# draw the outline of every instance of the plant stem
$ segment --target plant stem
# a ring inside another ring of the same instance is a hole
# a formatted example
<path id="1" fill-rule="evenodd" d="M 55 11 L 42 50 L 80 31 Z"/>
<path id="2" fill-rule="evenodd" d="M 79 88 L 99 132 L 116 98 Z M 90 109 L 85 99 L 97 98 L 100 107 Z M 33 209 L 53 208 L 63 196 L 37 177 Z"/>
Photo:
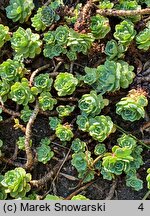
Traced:
<path id="1" fill-rule="evenodd" d="M 123 10 L 107 9 L 100 9 L 96 11 L 96 13 L 104 16 L 130 16 L 141 15 L 150 14 L 150 8 L 148 8 L 144 9 L 130 10 Z"/>
<path id="2" fill-rule="evenodd" d="M 8 109 L 2 105 L 0 105 L 0 107 L 3 111 L 4 112 L 10 115 L 15 117 L 19 117 L 20 115 L 20 113 L 18 112 L 16 112 L 12 110 Z"/>
<path id="3" fill-rule="evenodd" d="M 145 195 L 142 200 L 146 200 L 149 196 L 150 194 L 150 189 Z"/>
<path id="4" fill-rule="evenodd" d="M 133 138 L 140 144 L 144 146 L 149 149 L 150 149 L 150 146 L 146 145 L 145 143 L 134 136 L 128 132 L 127 132 L 119 126 L 115 124 L 115 126 L 117 129 L 123 133 L 124 133 L 131 136 Z"/>
<path id="5" fill-rule="evenodd" d="M 28 122 L 26 127 L 25 138 L 25 149 L 27 157 L 27 161 L 25 165 L 26 170 L 27 169 L 31 169 L 31 168 L 33 165 L 33 158 L 32 151 L 30 145 L 31 136 L 32 130 L 31 131 L 34 122 L 38 114 L 39 110 L 39 104 L 37 100 L 36 103 L 36 104 L 33 112 Z"/>
<path id="6" fill-rule="evenodd" d="M 71 200 L 71 198 L 80 192 L 84 190 L 93 184 L 95 181 L 91 181 L 93 182 L 90 182 L 78 189 L 65 198 L 64 200 Z"/>

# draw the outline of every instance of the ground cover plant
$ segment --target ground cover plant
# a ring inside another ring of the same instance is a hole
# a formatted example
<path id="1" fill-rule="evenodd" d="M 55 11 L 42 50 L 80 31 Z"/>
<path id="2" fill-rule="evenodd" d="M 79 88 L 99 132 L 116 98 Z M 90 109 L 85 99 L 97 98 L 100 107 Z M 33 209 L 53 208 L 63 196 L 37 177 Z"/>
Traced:
<path id="1" fill-rule="evenodd" d="M 68 200 L 111 199 L 150 199 L 150 142 L 149 138 L 150 132 L 149 98 L 150 94 L 150 68 L 149 53 L 150 43 L 150 2 L 145 0 L 134 0 L 130 1 L 120 0 L 89 0 L 85 1 L 63 0 L 34 0 L 9 0 L 0 2 L 0 199 L 55 200 L 63 199 Z"/>

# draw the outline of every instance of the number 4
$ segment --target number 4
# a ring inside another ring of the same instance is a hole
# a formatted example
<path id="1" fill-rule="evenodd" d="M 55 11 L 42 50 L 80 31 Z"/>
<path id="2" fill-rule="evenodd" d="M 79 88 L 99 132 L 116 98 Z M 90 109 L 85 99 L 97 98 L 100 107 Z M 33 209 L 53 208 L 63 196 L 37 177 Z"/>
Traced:
<path id="1" fill-rule="evenodd" d="M 143 211 L 144 209 L 143 203 L 141 203 L 138 208 L 139 210 Z"/>

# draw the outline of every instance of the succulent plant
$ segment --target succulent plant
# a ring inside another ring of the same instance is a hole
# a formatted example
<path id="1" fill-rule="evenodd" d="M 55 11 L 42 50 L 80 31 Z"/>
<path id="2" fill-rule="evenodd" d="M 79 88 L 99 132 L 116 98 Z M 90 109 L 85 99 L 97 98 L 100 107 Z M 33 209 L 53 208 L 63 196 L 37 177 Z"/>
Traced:
<path id="1" fill-rule="evenodd" d="M 30 186 L 29 182 L 31 179 L 31 174 L 26 172 L 23 168 L 19 167 L 13 170 L 7 171 L 4 176 L 4 178 L 1 182 L 1 185 L 5 187 L 5 193 L 10 193 L 10 196 L 14 198 L 24 197 L 25 196 L 27 192 L 29 192 L 31 187 Z"/>
<path id="2" fill-rule="evenodd" d="M 65 105 L 67 106 L 61 105 L 59 105 L 56 109 L 60 118 L 67 116 L 69 116 L 72 111 L 73 113 L 73 111 L 75 108 L 75 106 Z"/>
<path id="3" fill-rule="evenodd" d="M 19 149 L 25 151 L 25 136 L 20 137 L 22 136 L 20 136 L 16 143 Z M 32 140 L 30 140 L 30 146 L 32 146 Z"/>
<path id="4" fill-rule="evenodd" d="M 82 78 L 79 78 L 85 82 L 83 83 L 89 84 L 87 85 L 91 85 L 96 82 L 98 78 L 97 69 L 96 68 L 92 68 L 86 67 L 84 68 L 86 75 L 80 77 Z"/>
<path id="5" fill-rule="evenodd" d="M 40 38 L 39 34 L 36 34 L 32 33 L 31 29 L 29 28 L 28 27 L 25 31 L 22 27 L 19 27 L 17 31 L 13 33 L 13 37 L 11 39 L 11 45 L 12 47 L 15 51 L 17 56 L 25 58 L 30 57 L 28 58 L 33 58 L 42 51 L 40 47 L 42 44 L 41 40 L 38 38 Z"/>
<path id="6" fill-rule="evenodd" d="M 105 144 L 101 143 L 100 143 L 96 145 L 94 149 L 94 154 L 97 155 L 101 155 L 105 153 L 106 151 L 106 149 Z"/>
<path id="7" fill-rule="evenodd" d="M 110 117 L 108 116 L 100 115 L 102 116 L 97 116 L 94 118 L 89 118 L 89 126 L 88 130 L 89 134 L 93 137 L 93 139 L 100 141 L 98 142 L 103 142 L 111 133 L 115 132 L 115 127 Z"/>
<path id="8" fill-rule="evenodd" d="M 91 22 L 90 27 L 91 32 L 96 39 L 99 39 L 104 38 L 111 29 L 110 30 L 109 19 L 106 17 L 102 16 L 98 14 L 96 16 L 92 16 L 91 18 Z"/>
<path id="9" fill-rule="evenodd" d="M 93 43 L 94 39 L 93 35 L 89 33 L 85 34 L 79 33 L 73 30 L 74 29 L 69 29 L 69 33 L 67 47 L 71 48 L 70 49 L 69 52 L 76 54 L 81 52 L 82 53 L 86 55 L 91 47 L 92 45 L 92 41 Z M 77 58 L 73 59 L 68 58 L 71 60 L 75 60 Z"/>
<path id="10" fill-rule="evenodd" d="M 89 127 L 89 118 L 88 120 L 87 116 L 83 115 L 78 115 L 77 117 L 77 121 L 76 122 L 78 126 L 79 129 L 83 131 L 88 131 Z"/>
<path id="11" fill-rule="evenodd" d="M 140 118 L 144 118 L 145 114 L 145 112 L 144 107 L 147 106 L 148 102 L 147 98 L 146 97 L 144 92 L 139 90 L 132 89 L 127 96 L 127 97 L 122 98 L 116 105 L 116 113 L 120 115 L 125 120 L 127 120 L 133 122 L 140 119 Z"/>
<path id="12" fill-rule="evenodd" d="M 86 170 L 88 166 L 87 158 L 85 153 L 81 152 L 77 152 L 79 153 L 74 153 L 72 156 L 71 164 L 76 168 L 78 172 L 81 172 Z"/>
<path id="13" fill-rule="evenodd" d="M 147 51 L 150 47 L 150 27 L 145 28 L 142 32 L 141 30 L 136 36 L 136 43 L 139 49 L 141 49 Z"/>
<path id="14" fill-rule="evenodd" d="M 17 82 L 11 86 L 10 97 L 11 99 L 19 104 L 21 104 L 25 106 L 26 105 L 29 103 L 30 103 L 34 102 L 35 98 L 34 96 L 37 95 L 38 91 L 35 87 L 31 87 L 31 88 L 29 87 L 29 83 L 27 79 L 26 78 L 22 78 L 21 82 Z"/>
<path id="15" fill-rule="evenodd" d="M 1 76 L 2 80 L 4 80 L 8 82 L 15 81 L 19 81 L 20 78 L 22 78 L 26 70 L 27 69 L 25 69 L 23 64 L 15 60 L 8 59 L 1 64 L 0 65 L 0 78 Z"/>
<path id="16" fill-rule="evenodd" d="M 117 143 L 118 143 L 120 147 L 128 147 L 130 149 L 134 149 L 134 148 L 136 145 L 136 140 L 132 137 L 129 135 L 124 134 L 119 138 L 117 139 Z"/>
<path id="17" fill-rule="evenodd" d="M 148 167 L 147 172 L 148 173 L 146 177 L 147 184 L 147 188 L 150 189 L 150 168 L 149 169 Z"/>
<path id="18" fill-rule="evenodd" d="M 8 18 L 13 20 L 13 22 L 19 21 L 21 23 L 26 22 L 29 18 L 33 9 L 34 9 L 34 5 L 33 0 L 11 0 L 8 2 L 11 4 L 6 7 L 6 13 Z"/>
<path id="19" fill-rule="evenodd" d="M 113 8 L 114 4 L 115 3 L 113 3 L 108 0 L 102 0 L 104 1 L 100 1 L 98 7 L 101 9 L 109 9 Z"/>
<path id="20" fill-rule="evenodd" d="M 44 6 L 39 8 L 37 12 L 37 15 L 36 13 L 32 19 L 31 17 L 32 25 L 37 31 L 42 30 L 43 32 L 46 28 L 47 27 L 52 25 L 52 24 L 60 19 L 59 15 L 56 14 L 55 10 L 52 9 L 51 5 L 47 6 Z"/>
<path id="21" fill-rule="evenodd" d="M 63 96 L 70 95 L 74 92 L 76 87 L 78 83 L 78 81 L 73 75 L 66 72 L 64 73 L 60 73 L 58 74 L 54 83 L 54 87 L 57 91 L 58 92 L 58 96 Z"/>
<path id="22" fill-rule="evenodd" d="M 52 82 L 53 84 L 53 79 L 51 78 L 49 78 L 49 74 L 47 73 L 43 74 L 41 74 L 35 77 L 34 81 L 34 85 L 37 89 L 38 87 L 38 90 L 40 93 L 44 91 L 49 91 L 51 90 Z"/>
<path id="23" fill-rule="evenodd" d="M 62 141 L 70 141 L 73 137 L 74 136 L 71 128 L 70 125 L 66 125 L 58 124 L 56 128 L 56 132 L 55 132 L 57 137 Z"/>
<path id="24" fill-rule="evenodd" d="M 133 176 L 131 177 L 126 179 L 126 184 L 129 188 L 130 187 L 134 188 L 135 191 L 138 191 L 142 189 L 143 187 L 143 181 L 136 177 L 137 176 Z"/>
<path id="25" fill-rule="evenodd" d="M 54 155 L 54 153 L 51 149 L 49 145 L 50 143 L 50 139 L 46 138 L 45 138 L 43 139 L 42 139 L 40 143 L 41 145 L 38 147 L 37 148 L 38 161 L 44 163 L 42 164 L 46 164 Z"/>
<path id="26" fill-rule="evenodd" d="M 111 60 L 123 57 L 124 56 L 125 48 L 122 44 L 120 44 L 118 45 L 116 41 L 112 39 L 113 40 L 108 41 L 105 48 L 105 54 L 107 55 L 107 59 L 110 60 Z"/>
<path id="27" fill-rule="evenodd" d="M 3 175 L 0 175 L 0 200 L 5 200 L 7 197 L 7 193 L 5 193 L 5 188 L 1 185 L 1 181 L 5 178 L 4 177 Z"/>
<path id="28" fill-rule="evenodd" d="M 115 145 L 112 149 L 112 153 L 106 153 L 102 160 L 104 160 L 103 161 L 102 165 L 105 170 L 112 173 L 116 175 L 118 175 L 122 174 L 122 172 L 127 170 L 130 162 L 134 160 L 132 156 L 131 157 L 132 150 L 127 147 L 123 147 L 123 148 L 120 147 Z"/>
<path id="29" fill-rule="evenodd" d="M 55 117 L 49 117 L 49 125 L 52 130 L 56 130 L 56 129 L 58 125 L 59 123 L 60 125 L 61 121 L 59 118 Z"/>
<path id="30" fill-rule="evenodd" d="M 74 196 L 70 199 L 73 200 L 90 200 L 88 198 L 84 196 L 79 194 L 79 195 Z"/>
<path id="31" fill-rule="evenodd" d="M 3 26 L 5 25 L 0 24 L 0 48 L 3 47 L 3 46 L 5 42 L 10 40 L 9 29 L 9 27 L 7 26 Z"/>
<path id="32" fill-rule="evenodd" d="M 83 114 L 83 115 L 87 115 L 88 117 L 88 115 L 93 116 L 98 115 L 104 107 L 104 106 L 108 105 L 109 101 L 107 99 L 103 99 L 103 96 L 101 94 L 97 95 L 98 94 L 94 91 L 91 91 L 90 94 L 84 94 L 81 98 L 78 103 L 80 105 L 78 105 L 80 109 Z"/>
<path id="33" fill-rule="evenodd" d="M 115 31 L 114 35 L 115 39 L 116 39 L 122 44 L 125 46 L 128 46 L 130 43 L 134 38 L 136 34 L 136 31 L 134 29 L 134 24 L 129 20 L 123 20 L 121 23 L 116 25 L 115 27 Z"/>
<path id="34" fill-rule="evenodd" d="M 78 138 L 74 139 L 72 142 L 71 149 L 76 153 L 80 152 L 84 152 L 85 150 L 86 143 L 82 141 Z"/>
<path id="35" fill-rule="evenodd" d="M 45 111 L 46 110 L 51 110 L 55 107 L 53 106 L 57 104 L 57 100 L 51 97 L 53 96 L 48 92 L 42 92 L 38 98 L 39 100 L 39 105 L 41 109 Z"/>
<path id="36" fill-rule="evenodd" d="M 135 75 L 133 72 L 134 67 L 129 65 L 127 62 L 121 60 L 117 62 L 113 61 L 106 60 L 104 64 L 97 67 L 97 75 L 98 79 L 97 80 L 92 86 L 96 91 L 104 93 L 107 92 L 113 92 L 120 89 L 121 88 L 127 88 L 132 82 Z"/>
<path id="37" fill-rule="evenodd" d="M 5 102 L 7 100 L 9 92 L 11 87 L 10 84 L 7 84 L 9 83 L 4 80 L 0 80 L 0 96 L 2 101 Z"/>
<path id="38" fill-rule="evenodd" d="M 27 104 L 26 106 L 24 106 L 20 113 L 21 113 L 20 117 L 24 122 L 28 122 L 33 112 L 29 107 Z"/>

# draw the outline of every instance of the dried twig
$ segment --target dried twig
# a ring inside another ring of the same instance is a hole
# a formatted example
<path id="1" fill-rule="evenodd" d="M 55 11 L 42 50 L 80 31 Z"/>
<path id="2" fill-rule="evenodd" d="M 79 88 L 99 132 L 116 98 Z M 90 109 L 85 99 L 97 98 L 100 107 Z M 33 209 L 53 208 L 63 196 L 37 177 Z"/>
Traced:
<path id="1" fill-rule="evenodd" d="M 33 158 L 32 151 L 30 146 L 31 134 L 31 130 L 34 122 L 38 114 L 39 110 L 39 104 L 37 100 L 36 103 L 36 104 L 33 112 L 28 122 L 26 127 L 25 140 L 25 149 L 27 157 L 27 161 L 25 165 L 25 166 L 26 169 L 30 169 L 32 167 L 33 163 Z"/>
<path id="2" fill-rule="evenodd" d="M 54 178 L 52 182 L 53 183 L 56 179 L 58 177 L 59 173 L 67 159 L 70 153 L 71 149 L 71 146 L 67 153 L 64 159 L 63 160 L 63 161 L 58 170 L 55 177 Z"/>
<path id="3" fill-rule="evenodd" d="M 62 64 L 64 62 L 61 61 L 59 62 L 58 63 L 55 67 L 53 71 L 54 74 Z"/>
<path id="4" fill-rule="evenodd" d="M 130 10 L 123 10 L 107 9 L 100 9 L 96 11 L 96 13 L 104 16 L 130 16 L 141 15 L 150 14 L 150 8 L 148 8 L 144 9 Z"/>
<path id="5" fill-rule="evenodd" d="M 111 200 L 113 198 L 116 186 L 117 186 L 117 180 L 116 178 L 113 182 L 109 192 L 106 198 L 104 199 L 107 200 Z"/>
<path id="6" fill-rule="evenodd" d="M 7 108 L 2 105 L 0 105 L 0 107 L 3 111 L 4 112 L 10 115 L 15 117 L 19 117 L 20 115 L 20 113 L 18 112 L 16 112 Z"/>
<path id="7" fill-rule="evenodd" d="M 83 186 L 78 189 L 65 198 L 64 200 L 71 200 L 71 198 L 80 192 L 84 190 L 93 184 L 95 181 L 92 181 Z"/>
<path id="8" fill-rule="evenodd" d="M 60 160 L 54 167 L 50 172 L 48 172 L 45 176 L 38 180 L 34 180 L 30 181 L 30 184 L 34 186 L 39 187 L 45 185 L 45 183 L 47 183 L 57 172 L 62 162 L 62 160 Z"/>

